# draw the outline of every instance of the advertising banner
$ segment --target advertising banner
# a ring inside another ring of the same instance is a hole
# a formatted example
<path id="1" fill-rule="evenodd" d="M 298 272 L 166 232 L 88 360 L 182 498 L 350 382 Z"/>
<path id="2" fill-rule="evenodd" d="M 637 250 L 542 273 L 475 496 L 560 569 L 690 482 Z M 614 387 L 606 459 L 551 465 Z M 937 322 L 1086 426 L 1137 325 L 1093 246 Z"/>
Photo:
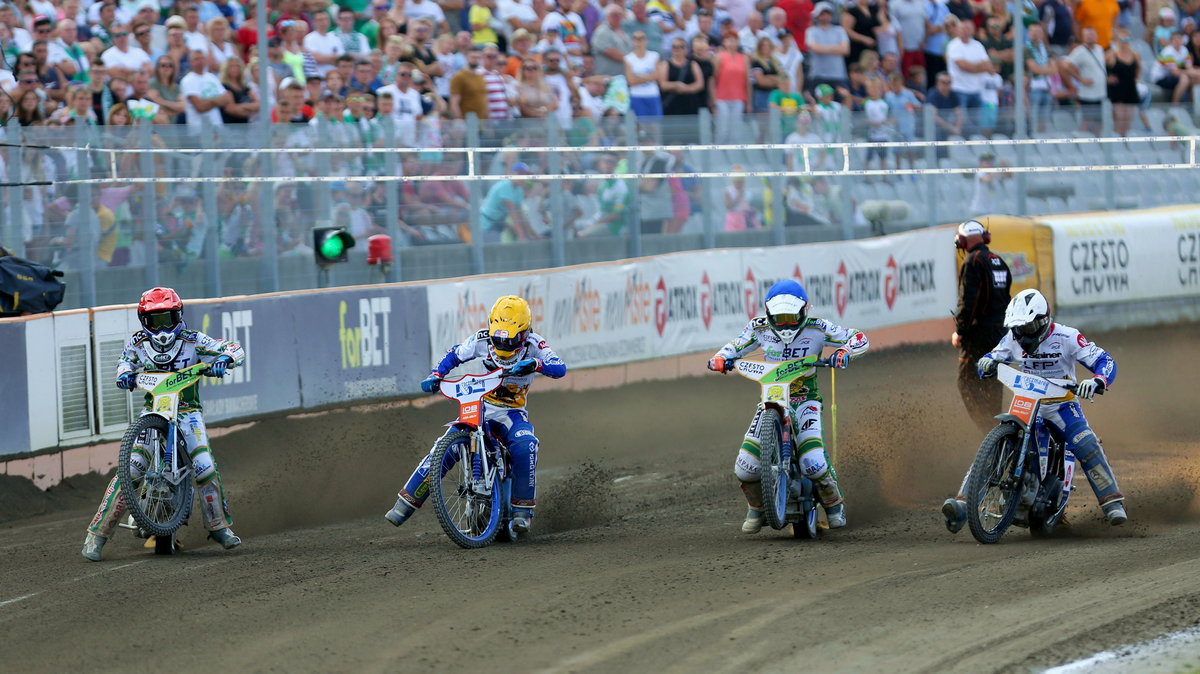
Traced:
<path id="1" fill-rule="evenodd" d="M 289 320 L 268 333 L 281 340 L 295 340 L 295 347 L 286 351 L 298 359 L 301 405 L 308 408 L 337 403 L 395 396 L 419 391 L 419 383 L 428 372 L 430 351 L 428 314 L 424 288 L 412 286 L 380 286 L 376 288 L 306 294 L 280 298 Z"/>
<path id="2" fill-rule="evenodd" d="M 26 369 L 26 321 L 0 322 L 0 353 L 4 353 L 3 384 L 0 388 L 0 430 L 0 455 L 22 453 L 30 450 L 29 390 Z"/>
<path id="3" fill-rule="evenodd" d="M 1174 298 L 1200 295 L 1200 208 L 1182 207 L 1125 213 L 1103 213 L 1039 218 L 1037 222 L 1052 229 L 1057 302 L 1062 306 L 1088 306 L 1141 300 Z"/>

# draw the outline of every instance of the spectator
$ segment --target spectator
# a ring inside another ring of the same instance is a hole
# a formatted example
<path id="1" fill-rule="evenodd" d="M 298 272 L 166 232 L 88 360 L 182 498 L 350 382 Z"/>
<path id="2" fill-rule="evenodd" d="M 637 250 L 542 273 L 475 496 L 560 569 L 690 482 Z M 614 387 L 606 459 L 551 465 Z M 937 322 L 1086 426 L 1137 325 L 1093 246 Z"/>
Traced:
<path id="1" fill-rule="evenodd" d="M 691 38 L 691 45 L 692 49 L 691 58 L 700 69 L 704 80 L 704 87 L 701 92 L 701 105 L 708 108 L 715 116 L 715 67 L 713 57 L 707 38 L 701 34 Z"/>
<path id="2" fill-rule="evenodd" d="M 878 0 L 878 14 L 879 27 L 875 30 L 876 44 L 875 50 L 879 53 L 881 59 L 890 55 L 899 58 L 901 49 L 901 38 L 898 28 L 892 21 L 888 12 L 888 0 Z"/>
<path id="3" fill-rule="evenodd" d="M 675 210 L 670 179 L 663 177 L 645 177 L 635 183 L 640 195 L 638 202 L 639 208 L 640 230 L 642 234 L 661 234 L 671 225 L 675 218 Z M 640 169 L 641 173 L 654 175 L 670 173 L 675 170 L 676 158 L 672 154 L 660 150 L 652 153 L 644 159 Z M 736 40 L 736 34 L 731 33 L 732 39 Z"/>
<path id="4" fill-rule="evenodd" d="M 658 74 L 659 54 L 648 48 L 649 37 L 642 29 L 636 29 L 632 34 L 634 49 L 624 57 L 626 67 L 625 76 L 630 89 L 630 107 L 640 119 L 653 120 L 663 115 L 661 94 L 658 83 Z"/>
<path id="5" fill-rule="evenodd" d="M 952 90 L 959 98 L 960 106 L 966 110 L 972 124 L 979 124 L 978 116 L 970 112 L 982 106 L 982 93 L 986 76 L 996 70 L 982 44 L 973 37 L 974 29 L 972 22 L 962 21 L 958 23 L 955 39 L 948 44 L 946 50 L 946 60 L 952 83 Z"/>
<path id="6" fill-rule="evenodd" d="M 411 22 L 411 34 L 409 41 L 412 50 L 410 55 L 403 56 L 402 60 L 411 62 L 415 68 L 425 75 L 431 77 L 440 77 L 446 74 L 442 64 L 438 61 L 437 56 L 426 45 L 433 40 L 434 22 L 426 17 Z"/>
<path id="7" fill-rule="evenodd" d="M 138 19 L 133 22 L 131 28 L 133 35 L 135 45 L 140 48 L 151 57 L 151 62 L 156 61 L 157 57 L 165 52 L 166 41 L 165 36 L 165 29 L 162 38 L 162 46 L 157 48 L 152 44 L 154 37 L 152 27 L 158 27 L 151 23 Z"/>
<path id="8" fill-rule="evenodd" d="M 203 50 L 207 52 L 210 45 L 208 38 L 204 33 L 204 29 L 197 5 L 186 5 L 181 13 L 183 17 L 185 30 L 184 41 L 189 51 Z"/>
<path id="9" fill-rule="evenodd" d="M 805 86 L 813 90 L 821 84 L 844 88 L 848 86 L 848 81 L 845 58 L 850 52 L 850 40 L 844 28 L 834 23 L 834 6 L 829 2 L 823 0 L 815 6 L 816 23 L 807 29 L 805 41 L 808 47 L 810 68 Z"/>
<path id="10" fill-rule="evenodd" d="M 232 102 L 232 95 L 225 89 L 218 76 L 208 71 L 208 56 L 205 51 L 195 50 L 190 53 L 191 72 L 184 76 L 180 84 L 180 91 L 185 103 L 186 122 L 191 133 L 196 136 L 207 125 L 219 127 L 223 125 L 220 108 Z"/>
<path id="11" fill-rule="evenodd" d="M 504 70 L 504 74 L 515 79 L 520 75 L 520 68 L 527 58 L 539 59 L 540 55 L 534 54 L 531 50 L 533 43 L 533 35 L 522 27 L 514 32 L 509 44 L 510 52 Z"/>
<path id="12" fill-rule="evenodd" d="M 892 141 L 894 134 L 894 129 L 888 124 L 889 114 L 889 106 L 884 97 L 884 82 L 878 77 L 872 76 L 867 79 L 867 95 L 864 105 L 864 110 L 868 123 L 867 140 L 876 143 L 882 143 Z M 887 148 L 875 145 L 867 148 L 866 159 L 866 167 L 869 171 L 872 158 L 878 158 L 880 171 L 886 170 Z M 867 178 L 867 182 L 871 182 L 871 178 Z M 889 182 L 885 176 L 884 182 Z"/>
<path id="13" fill-rule="evenodd" d="M 778 111 L 780 123 L 780 138 L 786 135 L 795 127 L 794 119 L 804 107 L 804 99 L 800 94 L 795 92 L 787 75 L 782 73 L 778 76 L 779 88 L 772 92 L 769 101 L 769 109 Z"/>
<path id="14" fill-rule="evenodd" d="M 632 35 L 639 30 L 644 32 L 647 38 L 647 50 L 659 55 L 663 46 L 663 32 L 659 23 L 651 19 L 648 13 L 646 0 L 633 0 L 630 9 L 631 16 L 622 23 L 622 31 L 627 34 Z"/>
<path id="15" fill-rule="evenodd" d="M 1082 43 L 1087 43 L 1086 32 L 1090 28 L 1095 34 L 1094 43 L 1100 46 L 1102 51 L 1108 48 L 1111 42 L 1113 32 L 1120 9 L 1117 0 L 1079 0 L 1074 9 L 1075 28 L 1079 39 Z"/>
<path id="16" fill-rule="evenodd" d="M 1099 113 L 1102 100 L 1107 97 L 1107 71 L 1104 51 L 1097 42 L 1097 31 L 1090 26 L 1082 29 L 1083 41 L 1073 49 L 1066 59 L 1063 70 L 1078 83 L 1077 92 L 1077 100 L 1082 108 L 1081 123 L 1081 132 L 1092 130 L 1097 136 L 1101 133 Z M 1098 2 L 1102 0 L 1083 0 Z"/>
<path id="17" fill-rule="evenodd" d="M 68 80 L 64 74 L 48 62 L 49 43 L 39 37 L 32 45 L 31 52 L 38 78 L 46 95 L 56 105 L 65 100 Z"/>
<path id="18" fill-rule="evenodd" d="M 317 66 L 317 71 L 320 75 L 325 76 L 336 67 L 337 58 L 346 52 L 340 38 L 328 32 L 330 21 L 328 14 L 322 11 L 314 13 L 313 18 L 314 30 L 303 37 L 302 43 L 304 51 L 311 55 Z"/>
<path id="19" fill-rule="evenodd" d="M 1028 44 L 1026 48 L 1026 69 L 1029 79 L 1029 103 L 1030 125 L 1038 133 L 1045 133 L 1047 121 L 1049 118 L 1052 100 L 1050 92 L 1050 77 L 1057 77 L 1058 69 L 1046 39 L 1046 32 L 1042 25 L 1034 23 L 1028 27 Z"/>
<path id="20" fill-rule="evenodd" d="M 139 47 L 130 44 L 128 27 L 117 23 L 112 34 L 113 46 L 103 52 L 101 57 L 112 76 L 127 79 L 131 76 L 132 72 L 144 68 L 149 68 L 152 64 L 149 55 Z"/>
<path id="21" fill-rule="evenodd" d="M 559 28 L 556 24 L 543 30 L 541 38 L 531 49 L 532 53 L 539 56 L 549 51 L 557 51 L 561 53 L 567 53 L 567 46 L 563 39 Z"/>
<path id="22" fill-rule="evenodd" d="M 764 30 L 766 36 L 771 40 L 777 51 L 784 49 L 785 42 L 791 41 L 790 47 L 794 49 L 796 46 L 794 40 L 791 40 L 791 33 L 787 26 L 787 15 L 785 11 L 777 6 L 773 6 L 766 13 L 767 20 L 768 24 Z"/>
<path id="23" fill-rule="evenodd" d="M 397 69 L 396 80 L 394 84 L 381 87 L 377 92 L 381 94 L 388 93 L 393 103 L 392 120 L 395 125 L 397 142 L 404 147 L 415 147 L 417 143 L 417 124 L 424 114 L 420 93 L 412 87 L 414 70 L 411 64 L 403 62 Z"/>
<path id="24" fill-rule="evenodd" d="M 898 74 L 892 74 L 888 79 L 888 90 L 884 97 L 887 103 L 890 117 L 895 121 L 897 141 L 906 142 L 912 142 L 916 137 L 916 112 L 921 109 L 921 102 L 913 91 L 904 85 L 904 79 Z M 901 169 L 901 156 L 906 154 L 910 170 L 915 166 L 916 150 L 911 148 L 904 150 L 898 148 L 894 154 L 896 171 Z"/>
<path id="25" fill-rule="evenodd" d="M 299 83 L 303 84 L 307 78 L 323 74 L 314 55 L 306 49 L 302 42 L 307 37 L 304 31 L 305 24 L 301 21 L 293 20 L 279 21 L 279 35 L 281 42 L 281 59 L 292 68 L 292 75 Z"/>
<path id="26" fill-rule="evenodd" d="M 672 40 L 670 56 L 667 60 L 659 62 L 659 86 L 662 92 L 662 106 L 664 115 L 681 115 L 694 116 L 699 114 L 699 109 L 707 103 L 704 99 L 705 79 L 698 63 L 688 57 L 687 42 L 681 37 L 677 37 Z"/>
<path id="27" fill-rule="evenodd" d="M 369 62 L 363 61 L 359 61 L 353 65 L 353 75 L 350 80 L 348 86 L 348 90 L 374 94 L 379 87 L 383 86 L 383 82 L 375 76 L 375 73 Z"/>
<path id="28" fill-rule="evenodd" d="M 1179 30 L 1176 25 L 1176 16 L 1174 11 L 1171 7 L 1165 6 L 1159 9 L 1158 14 L 1158 25 L 1154 28 L 1152 41 L 1151 45 L 1155 53 L 1159 52 L 1169 44 L 1172 35 Z"/>
<path id="29" fill-rule="evenodd" d="M 629 192 L 627 183 L 624 179 L 610 177 L 602 180 L 597 188 L 598 214 L 594 219 L 584 223 L 577 233 L 580 238 L 601 235 L 620 236 L 628 224 Z M 618 163 L 614 155 L 606 152 L 596 158 L 596 172 L 610 175 L 625 172 L 618 168 Z"/>
<path id="30" fill-rule="evenodd" d="M 450 32 L 445 13 L 438 3 L 431 0 L 408 0 L 405 5 L 405 11 L 411 24 L 412 20 L 429 19 L 430 35 L 434 26 L 441 32 Z"/>
<path id="31" fill-rule="evenodd" d="M 230 57 L 221 65 L 219 78 L 224 87 L 231 97 L 230 101 L 221 107 L 221 115 L 224 124 L 243 124 L 249 122 L 252 116 L 256 115 L 260 108 L 257 92 L 250 81 L 245 66 L 240 57 L 235 55 Z"/>
<path id="32" fill-rule="evenodd" d="M 790 146 L 813 145 L 821 145 L 824 141 L 821 136 L 812 130 L 812 118 L 807 110 L 800 110 L 794 118 L 794 130 L 786 136 L 784 143 Z M 788 171 L 806 171 L 810 168 L 805 164 L 803 150 L 797 149 L 786 154 L 787 162 Z M 810 162 L 814 168 L 824 153 L 815 148 L 809 148 L 808 153 Z"/>
<path id="33" fill-rule="evenodd" d="M 341 40 L 344 53 L 352 56 L 357 59 L 366 59 L 371 51 L 371 44 L 365 35 L 354 30 L 355 14 L 353 10 L 344 6 L 337 11 L 337 29 L 332 33 Z"/>
<path id="34" fill-rule="evenodd" d="M 558 101 L 557 96 L 542 79 L 541 68 L 534 59 L 527 59 L 523 66 L 521 76 L 518 81 L 516 104 L 521 117 L 526 118 L 546 118 L 557 109 Z"/>
<path id="35" fill-rule="evenodd" d="M 69 89 L 67 102 L 69 106 L 59 111 L 62 122 L 68 125 L 84 125 L 93 126 L 98 123 L 98 118 L 92 108 L 92 95 L 89 89 L 81 85 L 74 85 Z"/>
<path id="36" fill-rule="evenodd" d="M 528 240 L 535 237 L 522 211 L 525 193 L 532 187 L 531 181 L 521 178 L 495 181 L 488 190 L 479 211 L 480 226 L 484 243 L 496 243 L 517 240 Z M 518 176 L 528 175 L 532 172 L 524 162 L 517 162 L 510 168 L 511 174 Z"/>
<path id="37" fill-rule="evenodd" d="M 494 17 L 487 0 L 471 0 L 468 15 L 468 20 L 473 42 L 480 45 L 499 42 L 499 36 L 492 27 Z"/>
<path id="38" fill-rule="evenodd" d="M 132 126 L 132 117 L 127 106 L 123 103 L 117 103 L 110 108 L 106 116 L 107 120 L 107 126 L 112 127 Z"/>
<path id="39" fill-rule="evenodd" d="M 950 74 L 940 73 L 935 78 L 935 85 L 926 93 L 926 104 L 933 106 L 936 140 L 943 141 L 952 136 L 962 136 L 964 125 L 964 116 L 960 97 L 952 90 Z M 937 147 L 937 159 L 943 159 L 948 155 L 946 147 Z"/>
<path id="40" fill-rule="evenodd" d="M 924 50 L 924 67 L 927 75 L 935 77 L 940 73 L 946 71 L 946 62 L 944 56 L 950 35 L 946 28 L 946 20 L 952 16 L 947 6 L 938 0 L 926 0 L 926 20 Z"/>
<path id="41" fill-rule="evenodd" d="M 186 33 L 184 20 L 178 16 L 174 16 L 166 21 L 167 33 L 167 45 L 164 54 L 170 58 L 176 66 L 176 72 L 181 73 L 191 72 L 188 63 L 190 51 L 187 46 L 185 37 Z"/>
<path id="42" fill-rule="evenodd" d="M 1189 73 L 1192 67 L 1191 57 L 1183 42 L 1183 34 L 1179 32 L 1173 32 L 1166 46 L 1159 50 L 1152 71 L 1151 78 L 1153 82 L 1163 90 L 1164 94 L 1170 95 L 1172 103 L 1181 103 L 1192 84 Z"/>
<path id="43" fill-rule="evenodd" d="M 902 47 L 899 63 L 901 73 L 907 72 L 912 65 L 925 66 L 924 45 L 926 34 L 926 5 L 924 0 L 891 0 L 888 5 L 890 12 L 890 22 L 895 24 Z"/>
<path id="44" fill-rule="evenodd" d="M 1045 32 L 1051 53 L 1057 56 L 1065 56 L 1074 40 L 1075 33 L 1074 26 L 1075 21 L 1071 10 L 1067 5 L 1065 0 L 1044 0 L 1041 6 L 1039 21 Z"/>
<path id="45" fill-rule="evenodd" d="M 780 73 L 787 76 L 791 82 L 794 91 L 799 92 L 804 89 L 804 70 L 803 66 L 804 56 L 796 45 L 789 30 L 785 31 L 779 43 L 778 50 L 775 55 L 780 67 Z"/>
<path id="46" fill-rule="evenodd" d="M 1114 45 L 1106 54 L 1106 66 L 1108 74 L 1108 95 L 1113 107 L 1114 131 L 1118 136 L 1127 136 L 1131 126 L 1134 107 L 1141 103 L 1137 87 L 1141 73 L 1141 62 L 1138 53 L 1132 49 L 1129 34 L 1118 33 Z"/>
<path id="47" fill-rule="evenodd" d="M 774 45 L 768 37 L 761 37 L 758 42 L 750 62 L 750 74 L 752 85 L 751 112 L 762 113 L 769 111 L 771 97 L 779 88 L 780 66 L 774 55 Z"/>
<path id="48" fill-rule="evenodd" d="M 305 103 L 305 87 L 293 78 L 287 78 L 281 82 L 277 96 L 277 107 L 272 113 L 272 119 L 273 123 L 294 124 L 307 124 L 314 116 L 313 108 Z"/>
<path id="49" fill-rule="evenodd" d="M 464 119 L 468 113 L 474 113 L 478 119 L 484 120 L 489 118 L 486 84 L 483 76 L 479 71 L 482 60 L 483 48 L 474 44 L 467 55 L 467 67 L 460 70 L 450 79 L 450 115 L 456 119 Z"/>
<path id="50" fill-rule="evenodd" d="M 985 24 L 986 30 L 985 36 L 981 43 L 1000 77 L 1006 82 L 1011 82 L 1013 74 L 1013 64 L 1014 56 L 1013 41 L 1005 35 L 1003 18 L 992 16 L 987 19 Z"/>
<path id="51" fill-rule="evenodd" d="M 722 49 L 717 55 L 715 70 L 716 138 L 717 144 L 730 144 L 738 141 L 738 135 L 742 127 L 742 120 L 751 99 L 749 71 L 750 67 L 749 58 L 739 51 L 737 34 L 731 32 L 724 36 Z"/>
<path id="52" fill-rule="evenodd" d="M 758 41 L 765 38 L 769 40 L 769 35 L 765 30 L 762 16 L 757 13 L 753 13 L 747 19 L 746 25 L 738 31 L 739 44 L 742 51 L 753 56 L 755 52 Z"/>
<path id="53" fill-rule="evenodd" d="M 819 132 L 824 142 L 829 143 L 842 142 L 843 116 L 844 106 L 835 100 L 835 91 L 831 85 L 822 83 L 815 88 L 815 92 L 817 99 L 815 110 L 819 124 Z M 838 162 L 841 158 L 841 150 L 827 149 L 821 155 L 818 163 L 818 167 L 824 167 L 827 161 Z"/>
<path id="54" fill-rule="evenodd" d="M 210 46 L 209 50 L 210 58 L 209 62 L 215 70 L 228 59 L 237 55 L 237 50 L 231 39 L 232 35 L 228 21 L 221 16 L 208 21 L 207 27 Z"/>
<path id="55" fill-rule="evenodd" d="M 77 40 L 77 25 L 72 19 L 62 19 L 57 26 L 55 39 L 50 42 L 48 60 L 59 70 L 73 82 L 86 82 L 89 63 L 87 52 Z"/>
<path id="56" fill-rule="evenodd" d="M 595 58 L 595 74 L 611 77 L 625 74 L 624 55 L 634 50 L 631 37 L 621 28 L 625 12 L 619 4 L 614 3 L 606 6 L 604 10 L 605 22 L 595 30 L 592 40 L 592 52 Z"/>
<path id="57" fill-rule="evenodd" d="M 20 126 L 25 127 L 43 124 L 46 118 L 36 84 L 34 71 L 27 71 L 21 75 L 21 83 L 27 86 L 19 95 L 13 97 L 16 99 L 17 120 Z"/>
<path id="58" fill-rule="evenodd" d="M 718 31 L 713 16 L 706 10 L 702 9 L 698 11 L 696 25 L 694 30 L 690 29 L 686 33 L 690 42 L 697 36 L 703 37 L 710 48 L 715 48 L 720 46 L 720 40 L 718 36 Z"/>
<path id="59" fill-rule="evenodd" d="M 762 228 L 757 212 L 751 208 L 744 177 L 736 174 L 744 170 L 740 165 L 735 165 L 730 168 L 735 174 L 731 178 L 723 193 L 724 205 L 726 212 L 724 222 L 724 231 L 729 232 L 742 231 Z"/>
<path id="60" fill-rule="evenodd" d="M 578 103 L 578 87 L 572 74 L 564 69 L 564 63 L 565 55 L 558 52 L 549 52 L 544 55 L 543 62 L 543 78 L 545 82 L 555 94 L 557 99 L 556 113 L 562 129 L 570 129 L 574 124 L 574 117 L 573 112 Z"/>
<path id="61" fill-rule="evenodd" d="M 509 103 L 508 83 L 500 71 L 501 58 L 497 45 L 485 45 L 483 52 L 483 64 L 481 73 L 484 79 L 487 94 L 488 108 L 488 119 L 495 121 L 512 119 L 512 109 Z"/>
<path id="62" fill-rule="evenodd" d="M 786 16 L 786 25 L 789 29 L 799 51 L 805 54 L 808 50 L 806 42 L 807 30 L 812 24 L 812 17 L 814 6 L 811 0 L 776 0 L 775 7 L 783 10 Z"/>
<path id="63" fill-rule="evenodd" d="M 858 62 L 863 51 L 867 49 L 877 50 L 877 32 L 881 25 L 876 7 L 868 0 L 854 0 L 847 7 L 841 17 L 841 25 L 849 39 L 850 48 L 845 60 L 847 66 Z"/>

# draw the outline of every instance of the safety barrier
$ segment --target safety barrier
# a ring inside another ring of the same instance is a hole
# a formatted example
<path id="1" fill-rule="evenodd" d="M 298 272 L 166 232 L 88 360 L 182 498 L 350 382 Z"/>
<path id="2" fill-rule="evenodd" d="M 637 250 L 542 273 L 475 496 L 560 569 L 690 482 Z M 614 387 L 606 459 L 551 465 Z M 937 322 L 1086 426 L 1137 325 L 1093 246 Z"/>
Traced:
<path id="1" fill-rule="evenodd" d="M 493 277 L 470 277 L 449 281 L 380 285 L 187 302 L 189 325 L 212 335 L 241 340 L 250 354 L 247 367 L 203 386 L 207 416 L 214 424 L 415 394 L 417 383 L 444 349 L 482 326 L 493 297 L 516 292 L 530 299 L 536 323 L 573 368 L 598 368 L 654 359 L 670 359 L 715 348 L 741 330 L 760 305 L 763 291 L 778 278 L 798 278 L 805 283 L 818 314 L 864 330 L 932 325 L 938 329 L 910 333 L 916 341 L 941 340 L 956 299 L 956 263 L 946 227 L 864 240 L 755 249 L 712 250 Z M 1115 314 L 1132 315 L 1131 325 L 1200 317 L 1200 206 L 1110 214 L 1090 214 L 1050 219 L 986 218 L 995 233 L 993 248 L 1008 258 L 1019 287 L 1038 285 L 1050 294 L 1060 315 L 1082 327 L 1113 327 Z M 136 412 L 134 398 L 111 385 L 120 347 L 137 326 L 133 307 L 122 305 L 0 321 L 0 348 L 5 353 L 4 386 L 0 387 L 0 457 L 11 458 L 58 452 L 62 448 L 116 439 Z M 1153 312 L 1128 312 L 1130 305 L 1154 307 Z M 1098 305 L 1107 308 L 1102 317 L 1091 313 Z"/>

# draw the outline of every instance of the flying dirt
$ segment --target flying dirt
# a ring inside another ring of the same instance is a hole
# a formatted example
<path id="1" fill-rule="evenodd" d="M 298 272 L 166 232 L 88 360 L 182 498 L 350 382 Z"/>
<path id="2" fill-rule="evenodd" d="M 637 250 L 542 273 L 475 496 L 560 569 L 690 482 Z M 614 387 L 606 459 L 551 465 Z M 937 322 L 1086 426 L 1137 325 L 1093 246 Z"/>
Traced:
<path id="1" fill-rule="evenodd" d="M 124 529 L 106 546 L 104 562 L 88 563 L 78 555 L 85 530 L 106 479 L 80 476 L 44 494 L 11 476 L 0 482 L 0 622 L 4 668 L 12 671 L 129 670 L 156 662 L 183 671 L 614 671 L 1025 672 L 1200 622 L 1200 422 L 1194 392 L 1200 349 L 1194 325 L 1089 335 L 1115 356 L 1120 369 L 1114 390 L 1084 408 L 1112 461 L 1132 519 L 1125 527 L 1107 527 L 1084 479 L 1077 479 L 1065 529 L 1042 541 L 1015 527 L 998 545 L 980 546 L 967 533 L 947 534 L 937 508 L 956 491 L 982 437 L 966 415 L 955 387 L 956 356 L 949 346 L 908 347 L 869 354 L 837 374 L 838 436 L 835 463 L 847 498 L 849 526 L 806 542 L 786 532 L 739 533 L 745 507 L 731 465 L 759 393 L 736 377 L 708 374 L 700 357 L 694 378 L 596 391 L 532 393 L 529 412 L 541 438 L 539 501 L 532 539 L 471 552 L 446 539 L 428 507 L 398 530 L 382 518 L 414 463 L 426 453 L 455 409 L 448 400 L 421 406 L 395 403 L 264 420 L 217 437 L 213 443 L 243 546 L 229 553 L 204 540 L 198 521 L 184 529 L 182 554 L 157 558 Z"/>

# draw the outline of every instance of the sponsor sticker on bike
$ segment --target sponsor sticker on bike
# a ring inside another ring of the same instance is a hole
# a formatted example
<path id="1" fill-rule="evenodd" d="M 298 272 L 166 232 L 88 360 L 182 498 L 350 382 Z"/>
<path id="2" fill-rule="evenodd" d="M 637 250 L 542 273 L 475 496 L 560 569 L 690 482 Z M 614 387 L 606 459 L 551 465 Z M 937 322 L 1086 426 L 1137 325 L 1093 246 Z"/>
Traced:
<path id="1" fill-rule="evenodd" d="M 1010 406 L 1009 413 L 1022 420 L 1026 424 L 1030 423 L 1034 407 L 1035 400 L 1021 396 L 1015 396 Z"/>
<path id="2" fill-rule="evenodd" d="M 766 402 L 776 402 L 780 403 L 785 401 L 787 398 L 785 386 L 772 386 L 767 389 L 766 398 Z"/>
<path id="3" fill-rule="evenodd" d="M 171 410 L 172 404 L 171 396 L 167 395 L 168 396 L 160 396 L 155 399 L 154 412 L 159 413 L 167 413 Z"/>

